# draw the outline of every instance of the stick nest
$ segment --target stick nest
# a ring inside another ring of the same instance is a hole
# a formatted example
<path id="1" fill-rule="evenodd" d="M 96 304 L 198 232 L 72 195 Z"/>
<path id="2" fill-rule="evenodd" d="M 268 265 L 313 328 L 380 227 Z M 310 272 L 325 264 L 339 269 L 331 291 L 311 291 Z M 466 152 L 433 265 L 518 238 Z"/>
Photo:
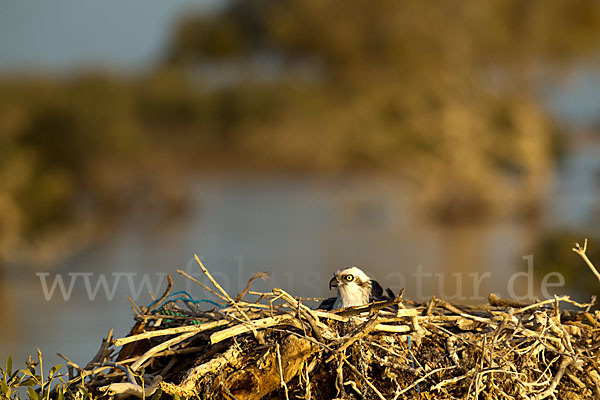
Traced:
<path id="1" fill-rule="evenodd" d="M 477 306 L 454 305 L 436 298 L 426 303 L 416 303 L 399 297 L 393 301 L 329 312 L 314 310 L 304 304 L 307 300 L 294 297 L 279 288 L 263 294 L 246 290 L 234 299 L 224 291 L 199 261 L 213 287 L 199 283 L 219 299 L 222 307 L 203 312 L 190 302 L 172 302 L 159 309 L 139 308 L 135 324 L 127 337 L 114 339 L 111 331 L 93 360 L 84 368 L 69 361 L 71 384 L 83 385 L 101 398 L 117 397 L 259 399 L 397 399 L 402 398 L 489 399 L 600 398 L 600 377 L 597 360 L 600 355 L 600 325 L 598 312 L 591 311 L 592 304 L 579 304 L 564 297 L 528 304 L 502 299 L 490 294 L 489 304 Z M 161 299 L 166 299 L 172 286 L 169 278 L 169 287 Z"/>

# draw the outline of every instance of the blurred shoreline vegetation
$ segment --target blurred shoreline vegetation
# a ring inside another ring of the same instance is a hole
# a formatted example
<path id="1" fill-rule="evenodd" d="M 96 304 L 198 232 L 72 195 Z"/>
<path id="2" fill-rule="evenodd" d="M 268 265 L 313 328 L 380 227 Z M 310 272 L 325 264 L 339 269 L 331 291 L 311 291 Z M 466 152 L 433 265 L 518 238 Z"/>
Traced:
<path id="1" fill-rule="evenodd" d="M 68 77 L 5 76 L 0 83 L 0 264 L 32 253 L 41 258 L 86 243 L 141 203 L 171 215 L 185 209 L 184 178 L 206 169 L 306 170 L 316 172 L 379 171 L 414 185 L 414 194 L 428 216 L 445 223 L 493 217 L 536 216 L 563 137 L 539 95 L 540 82 L 557 80 L 578 63 L 590 61 L 598 53 L 600 34 L 600 3 L 595 1 L 435 1 L 322 2 L 318 0 L 232 1 L 216 15 L 186 14 L 173 30 L 165 57 L 152 71 L 132 78 L 90 70 Z"/>

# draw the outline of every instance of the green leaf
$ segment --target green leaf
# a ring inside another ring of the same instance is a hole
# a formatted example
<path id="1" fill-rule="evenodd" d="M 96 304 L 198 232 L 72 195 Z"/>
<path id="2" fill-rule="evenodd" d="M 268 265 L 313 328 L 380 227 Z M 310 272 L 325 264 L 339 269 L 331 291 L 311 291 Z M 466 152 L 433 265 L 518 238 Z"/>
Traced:
<path id="1" fill-rule="evenodd" d="M 61 368 L 62 368 L 62 364 L 58 364 L 54 366 L 53 366 L 50 371 L 50 376 L 53 376 L 56 372 L 57 371 Z"/>
<path id="2" fill-rule="evenodd" d="M 38 383 L 35 379 L 31 378 L 29 378 L 20 382 L 20 386 L 34 386 L 38 384 Z"/>
<path id="3" fill-rule="evenodd" d="M 22 369 L 24 370 L 20 370 L 20 371 L 23 375 L 32 376 L 33 376 L 33 375 L 30 370 L 26 369 Z"/>
<path id="4" fill-rule="evenodd" d="M 9 390 L 7 385 L 4 381 L 0 381 L 0 394 L 4 395 L 4 396 L 8 397 L 8 392 Z"/>
<path id="5" fill-rule="evenodd" d="M 10 376 L 12 375 L 12 360 L 11 356 L 9 356 L 7 361 L 6 368 L 7 375 Z"/>
<path id="6" fill-rule="evenodd" d="M 31 400 L 39 400 L 39 396 L 37 392 L 31 387 L 28 387 L 28 393 Z"/>
<path id="7" fill-rule="evenodd" d="M 58 389 L 58 391 L 57 400 L 64 400 L 64 390 L 62 387 Z"/>

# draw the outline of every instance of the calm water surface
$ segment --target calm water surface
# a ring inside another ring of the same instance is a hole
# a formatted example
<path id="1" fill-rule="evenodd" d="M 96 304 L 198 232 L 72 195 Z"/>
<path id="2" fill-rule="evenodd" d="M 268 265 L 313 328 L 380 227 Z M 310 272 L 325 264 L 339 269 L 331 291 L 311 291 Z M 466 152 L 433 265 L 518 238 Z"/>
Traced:
<path id="1" fill-rule="evenodd" d="M 62 275 L 68 288 L 73 273 L 78 273 L 69 300 L 65 302 L 58 288 L 48 302 L 45 298 L 40 279 L 34 272 L 21 272 L 0 283 L 0 363 L 10 354 L 19 364 L 39 346 L 49 363 L 59 363 L 57 351 L 84 365 L 94 355 L 103 337 L 113 326 L 117 336 L 126 335 L 132 323 L 133 312 L 126 297 L 141 293 L 136 301 L 141 305 L 149 302 L 148 290 L 161 291 L 166 285 L 164 274 L 174 275 L 176 288 L 188 290 L 196 298 L 207 297 L 203 291 L 175 274 L 176 269 L 199 273 L 192 258 L 196 252 L 227 290 L 236 294 L 255 272 L 264 270 L 273 273 L 269 281 L 255 283 L 258 290 L 269 290 L 276 285 L 301 296 L 328 296 L 327 283 L 333 271 L 342 266 L 359 265 L 372 276 L 396 290 L 406 287 L 405 296 L 424 300 L 433 295 L 473 302 L 493 291 L 505 295 L 510 276 L 528 265 L 522 257 L 532 253 L 531 244 L 539 230 L 514 221 L 496 222 L 470 227 L 445 228 L 426 223 L 416 212 L 405 187 L 389 178 L 355 177 L 320 178 L 298 175 L 215 174 L 197 177 L 189 189 L 193 203 L 190 212 L 175 223 L 157 225 L 146 218 L 133 217 L 110 239 L 50 272 L 49 286 L 58 272 Z M 586 145 L 568 158 L 553 180 L 544 212 L 544 229 L 564 226 L 584 228 L 597 208 L 600 150 Z M 114 273 L 130 273 L 120 277 L 111 301 L 102 288 L 91 301 L 82 273 L 89 273 L 90 286 L 94 289 L 100 273 L 104 273 L 111 288 L 116 278 Z M 471 274 L 490 272 L 475 288 Z M 522 280 L 515 287 L 521 294 L 525 286 Z M 144 278 L 150 284 L 140 288 Z M 420 280 L 413 274 L 423 272 Z"/>

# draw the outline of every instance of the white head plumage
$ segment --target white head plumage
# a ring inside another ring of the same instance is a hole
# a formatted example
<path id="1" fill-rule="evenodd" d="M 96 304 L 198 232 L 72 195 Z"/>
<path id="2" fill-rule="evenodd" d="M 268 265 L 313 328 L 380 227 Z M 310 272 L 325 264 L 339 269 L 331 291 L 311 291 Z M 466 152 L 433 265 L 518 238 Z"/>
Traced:
<path id="1" fill-rule="evenodd" d="M 356 267 L 348 267 L 337 271 L 329 283 L 329 288 L 336 287 L 337 291 L 337 297 L 333 305 L 333 309 L 343 308 L 353 306 L 360 306 L 369 303 L 371 295 L 372 284 L 369 276 L 360 269 Z"/>

